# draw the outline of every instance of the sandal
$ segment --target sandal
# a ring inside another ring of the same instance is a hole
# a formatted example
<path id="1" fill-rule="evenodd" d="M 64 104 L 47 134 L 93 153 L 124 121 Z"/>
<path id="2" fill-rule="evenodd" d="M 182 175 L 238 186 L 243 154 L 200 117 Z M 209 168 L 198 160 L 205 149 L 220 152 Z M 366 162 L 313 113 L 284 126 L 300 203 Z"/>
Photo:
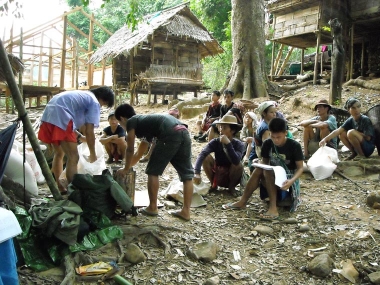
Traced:
<path id="1" fill-rule="evenodd" d="M 264 221 L 273 221 L 279 219 L 279 215 L 267 214 L 261 214 L 259 218 Z"/>
<path id="2" fill-rule="evenodd" d="M 344 161 L 346 161 L 353 160 L 357 155 L 357 153 L 353 152 L 350 156 L 344 159 Z"/>
<path id="3" fill-rule="evenodd" d="M 232 205 L 235 204 L 231 202 L 223 205 L 222 204 L 222 209 L 227 210 L 244 210 L 245 208 L 240 207 Z"/>

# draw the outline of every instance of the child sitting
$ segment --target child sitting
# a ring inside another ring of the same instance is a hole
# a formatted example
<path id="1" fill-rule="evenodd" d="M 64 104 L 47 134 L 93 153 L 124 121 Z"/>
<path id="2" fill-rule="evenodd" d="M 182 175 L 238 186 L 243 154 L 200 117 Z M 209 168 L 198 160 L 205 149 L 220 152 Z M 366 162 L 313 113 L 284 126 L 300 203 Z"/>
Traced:
<path id="1" fill-rule="evenodd" d="M 106 163 L 112 163 L 113 161 L 118 162 L 118 159 L 123 160 L 125 153 L 127 145 L 125 138 L 126 134 L 124 129 L 120 126 L 115 116 L 114 111 L 111 111 L 108 117 L 109 126 L 103 129 L 103 135 L 99 140 L 104 146 L 109 157 Z"/>
<path id="2" fill-rule="evenodd" d="M 239 210 L 245 208 L 249 199 L 255 190 L 260 186 L 260 198 L 263 199 L 269 197 L 269 207 L 267 212 L 260 217 L 263 219 L 270 220 L 277 219 L 279 215 L 277 207 L 277 201 L 290 200 L 291 204 L 290 211 L 295 211 L 299 203 L 300 187 L 299 178 L 303 172 L 303 155 L 301 145 L 295 140 L 287 138 L 287 128 L 285 120 L 278 118 L 273 118 L 269 123 L 270 138 L 264 141 L 261 149 L 262 161 L 263 164 L 274 166 L 281 166 L 285 169 L 288 179 L 279 187 L 275 185 L 274 170 L 265 170 L 259 167 L 255 167 L 253 172 L 250 177 L 240 200 L 235 203 L 229 203 L 222 206 L 225 209 L 232 209 Z"/>
<path id="3" fill-rule="evenodd" d="M 219 101 L 221 95 L 219 91 L 214 91 L 211 95 L 211 99 L 212 103 L 209 105 L 208 110 L 205 115 L 202 121 L 201 120 L 197 121 L 198 135 L 194 136 L 194 140 L 198 140 L 201 142 L 206 142 L 208 134 L 208 131 L 212 123 L 219 118 L 220 114 L 221 105 Z"/>

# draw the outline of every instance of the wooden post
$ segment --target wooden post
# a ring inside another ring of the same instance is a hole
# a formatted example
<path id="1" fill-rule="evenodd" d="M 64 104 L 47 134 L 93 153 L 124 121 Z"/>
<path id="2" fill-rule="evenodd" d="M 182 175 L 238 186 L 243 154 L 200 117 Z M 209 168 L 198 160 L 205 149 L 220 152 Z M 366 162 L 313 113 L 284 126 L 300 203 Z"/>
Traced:
<path id="1" fill-rule="evenodd" d="M 149 107 L 151 100 L 151 86 L 152 85 L 148 84 L 148 99 L 147 104 Z"/>
<path id="2" fill-rule="evenodd" d="M 350 43 L 350 56 L 349 73 L 349 79 L 352 79 L 353 73 L 353 69 L 354 47 L 354 30 L 355 24 L 352 24 L 351 32 Z"/>
<path id="3" fill-rule="evenodd" d="M 278 72 L 276 75 L 280 76 L 282 75 L 286 65 L 294 48 L 295 47 L 291 47 L 288 51 L 288 52 Z"/>
<path id="4" fill-rule="evenodd" d="M 75 69 L 75 89 L 78 89 L 79 87 L 79 66 L 78 49 L 78 43 L 76 39 L 74 39 L 73 42 L 73 51 L 74 55 Z"/>
<path id="5" fill-rule="evenodd" d="M 20 31 L 20 42 L 19 49 L 20 47 L 19 53 L 19 57 L 22 63 L 23 57 L 23 28 L 21 28 Z M 23 79 L 22 72 L 19 72 L 18 76 L 19 78 L 19 88 L 20 94 L 23 94 Z M 15 114 L 14 105 L 13 99 L 12 101 L 12 114 Z"/>
<path id="6" fill-rule="evenodd" d="M 157 94 L 154 94 L 153 104 L 157 104 Z"/>
<path id="7" fill-rule="evenodd" d="M 364 61 L 365 47 L 365 43 L 363 38 L 362 42 L 361 55 L 361 76 L 364 76 Z"/>
<path id="8" fill-rule="evenodd" d="M 63 30 L 62 35 L 63 33 L 62 46 L 61 62 L 60 75 L 60 87 L 63 88 L 64 88 L 65 81 L 65 77 L 66 55 L 66 44 L 67 26 L 67 15 L 64 15 L 63 20 Z"/>
<path id="9" fill-rule="evenodd" d="M 44 32 L 41 33 L 40 46 L 39 56 L 38 71 L 38 78 L 37 85 L 40 86 L 42 85 L 42 64 L 43 66 L 42 62 L 43 46 L 44 36 Z"/>
<path id="10" fill-rule="evenodd" d="M 92 54 L 93 39 L 94 25 L 94 15 L 92 12 L 90 20 L 89 36 L 88 53 L 88 58 L 89 60 Z M 89 87 L 93 85 L 93 76 L 92 65 L 88 63 L 87 68 L 88 74 L 87 79 L 88 85 Z"/>
<path id="11" fill-rule="evenodd" d="M 102 63 L 102 70 L 101 81 L 101 85 L 104 85 L 105 81 L 105 70 L 106 62 L 103 58 Z"/>
<path id="12" fill-rule="evenodd" d="M 303 75 L 304 63 L 304 49 L 301 49 L 301 65 L 300 70 L 301 68 L 300 72 L 300 75 Z"/>
<path id="13" fill-rule="evenodd" d="M 280 60 L 282 56 L 282 53 L 284 45 L 282 44 L 281 44 L 278 51 L 275 62 L 273 70 L 273 71 L 275 75 L 276 73 L 278 66 Z"/>
<path id="14" fill-rule="evenodd" d="M 53 59 L 52 42 L 52 40 L 50 40 L 49 43 L 49 50 L 48 67 L 48 86 L 52 87 L 53 86 L 54 78 Z"/>
<path id="15" fill-rule="evenodd" d="M 270 76 L 270 80 L 273 81 L 274 69 L 274 62 L 275 46 L 275 41 L 272 41 L 272 47 L 271 62 Z"/>
<path id="16" fill-rule="evenodd" d="M 37 138 L 30 120 L 26 112 L 21 95 L 17 87 L 9 60 L 1 39 L 0 40 L 0 63 L 1 61 L 4 73 L 8 86 L 11 91 L 12 97 L 18 112 L 19 117 L 22 121 L 30 143 L 36 156 L 38 162 L 41 167 L 42 172 L 47 182 L 47 184 L 55 200 L 63 200 L 53 177 L 44 155 L 41 150 Z"/>
<path id="17" fill-rule="evenodd" d="M 318 72 L 318 57 L 320 42 L 321 35 L 320 31 L 317 31 L 317 38 L 316 53 L 314 67 L 313 86 L 314 85 L 316 85 Z"/>

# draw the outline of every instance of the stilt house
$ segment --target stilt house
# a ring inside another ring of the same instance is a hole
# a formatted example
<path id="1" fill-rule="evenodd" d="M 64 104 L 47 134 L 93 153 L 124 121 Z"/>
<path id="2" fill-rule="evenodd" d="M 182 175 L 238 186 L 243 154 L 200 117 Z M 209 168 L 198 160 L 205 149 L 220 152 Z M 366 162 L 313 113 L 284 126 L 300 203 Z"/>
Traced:
<path id="1" fill-rule="evenodd" d="M 342 25 L 344 39 L 346 44 L 345 48 L 348 68 L 347 73 L 347 79 L 352 78 L 354 72 L 360 73 L 357 75 L 364 75 L 370 72 L 380 72 L 380 35 L 377 30 L 380 25 L 380 2 L 377 0 L 273 0 L 268 2 L 267 9 L 271 16 L 271 22 L 268 34 L 268 39 L 275 43 L 280 44 L 278 51 L 277 57 L 272 56 L 272 76 L 281 75 L 293 49 L 298 48 L 302 49 L 302 59 L 304 58 L 303 53 L 304 49 L 311 47 L 316 47 L 318 52 L 320 46 L 332 44 L 332 39 L 329 27 L 329 20 L 337 18 Z M 317 59 L 322 55 L 320 53 L 315 59 L 315 72 L 322 61 Z M 283 49 L 285 45 L 290 46 L 287 54 L 282 57 Z"/>
<path id="2" fill-rule="evenodd" d="M 149 94 L 148 102 L 150 102 L 150 94 L 159 95 L 173 94 L 176 99 L 177 94 L 184 92 L 194 92 L 195 97 L 203 86 L 201 58 L 217 55 L 223 51 L 218 43 L 190 10 L 186 3 L 178 6 L 149 15 L 144 17 L 143 21 L 139 23 L 137 28 L 133 32 L 127 25 L 121 28 L 109 38 L 107 42 L 94 53 L 90 60 L 91 63 L 96 63 L 110 57 L 112 58 L 113 76 L 113 85 L 116 90 L 126 90 L 134 94 Z"/>

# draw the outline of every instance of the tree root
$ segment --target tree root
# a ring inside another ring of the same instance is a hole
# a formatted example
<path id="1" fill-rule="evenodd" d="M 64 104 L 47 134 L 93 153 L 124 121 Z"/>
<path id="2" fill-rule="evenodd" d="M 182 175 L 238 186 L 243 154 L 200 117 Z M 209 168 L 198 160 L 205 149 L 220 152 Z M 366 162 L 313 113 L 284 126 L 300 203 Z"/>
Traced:
<path id="1" fill-rule="evenodd" d="M 65 277 L 63 281 L 62 280 L 61 285 L 68 285 L 75 284 L 75 266 L 74 259 L 72 256 L 72 254 L 69 254 L 64 257 L 65 273 Z"/>
<path id="2" fill-rule="evenodd" d="M 367 89 L 380 90 L 380 86 L 377 84 L 373 84 L 369 81 L 364 80 L 360 78 L 356 78 L 358 79 L 352 79 L 346 82 L 343 86 L 344 87 L 352 86 L 353 85 L 363 87 Z"/>

